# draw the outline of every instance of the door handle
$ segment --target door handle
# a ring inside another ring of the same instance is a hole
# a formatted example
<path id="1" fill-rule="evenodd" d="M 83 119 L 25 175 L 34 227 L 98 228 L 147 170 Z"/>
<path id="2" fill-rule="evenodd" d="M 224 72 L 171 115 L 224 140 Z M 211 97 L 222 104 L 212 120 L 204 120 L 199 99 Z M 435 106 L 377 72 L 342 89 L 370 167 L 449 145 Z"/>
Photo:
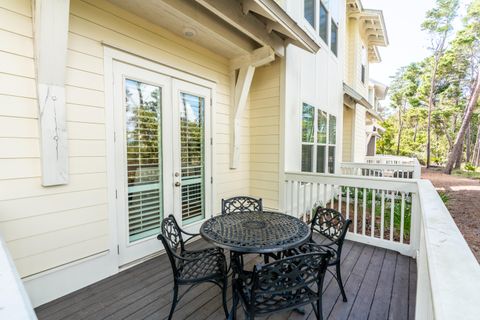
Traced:
<path id="1" fill-rule="evenodd" d="M 177 181 L 177 183 L 176 181 L 174 185 L 176 186 L 174 187 L 180 187 L 181 185 L 181 183 Z"/>

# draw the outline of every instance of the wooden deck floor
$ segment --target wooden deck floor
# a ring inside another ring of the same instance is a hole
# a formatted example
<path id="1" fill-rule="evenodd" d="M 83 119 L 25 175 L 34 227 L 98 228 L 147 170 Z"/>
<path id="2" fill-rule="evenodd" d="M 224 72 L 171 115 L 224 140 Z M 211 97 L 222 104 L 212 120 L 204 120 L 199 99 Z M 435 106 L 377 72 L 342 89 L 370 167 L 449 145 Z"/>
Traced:
<path id="1" fill-rule="evenodd" d="M 416 288 L 416 264 L 414 260 L 391 251 L 358 243 L 348 241 L 344 244 L 342 271 L 348 302 L 343 302 L 336 281 L 328 273 L 324 284 L 323 307 L 324 318 L 333 320 L 350 319 L 414 319 Z M 37 308 L 36 312 L 39 319 L 57 320 L 62 319 L 163 319 L 168 315 L 172 294 L 172 276 L 168 258 L 162 255 L 108 278 Z M 224 319 L 219 287 L 208 284 L 197 286 L 186 294 L 177 307 L 174 318 L 194 320 L 207 319 Z M 312 309 L 309 305 L 304 315 L 294 311 L 272 315 L 267 319 L 316 319 Z M 251 267 L 260 260 L 258 256 L 251 255 L 247 266 Z M 205 245 L 200 240 L 191 246 L 197 247 Z M 238 312 L 238 318 L 243 319 L 243 312 Z"/>

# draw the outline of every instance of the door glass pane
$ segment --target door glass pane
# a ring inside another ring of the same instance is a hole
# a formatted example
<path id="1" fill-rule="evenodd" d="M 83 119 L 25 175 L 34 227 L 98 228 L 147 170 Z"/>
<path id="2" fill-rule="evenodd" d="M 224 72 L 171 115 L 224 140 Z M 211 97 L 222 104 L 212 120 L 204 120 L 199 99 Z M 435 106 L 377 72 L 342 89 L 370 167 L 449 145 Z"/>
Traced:
<path id="1" fill-rule="evenodd" d="M 313 145 L 302 145 L 302 149 L 301 166 L 302 166 L 301 171 L 306 172 L 312 172 L 312 165 L 313 159 L 312 161 L 313 153 Z"/>
<path id="2" fill-rule="evenodd" d="M 317 173 L 325 173 L 325 166 L 326 150 L 326 146 L 317 146 Z"/>
<path id="3" fill-rule="evenodd" d="M 314 141 L 314 107 L 305 103 L 303 104 L 302 123 L 302 142 L 308 142 L 313 143 Z"/>
<path id="4" fill-rule="evenodd" d="M 129 243 L 159 233 L 160 225 L 163 215 L 162 163 L 161 108 L 161 88 L 134 80 L 125 79 L 126 134 L 128 201 L 128 215 Z"/>
<path id="5" fill-rule="evenodd" d="M 189 223 L 203 219 L 205 215 L 204 208 L 204 119 L 205 98 L 185 93 L 180 93 L 180 115 L 181 159 L 182 196 L 181 200 L 182 204 L 182 219 L 185 223 Z"/>
<path id="6" fill-rule="evenodd" d="M 327 116 L 326 112 L 318 111 L 318 116 L 317 133 L 317 137 L 318 143 L 324 144 L 328 141 L 326 141 L 327 137 Z"/>
<path id="7" fill-rule="evenodd" d="M 311 26 L 314 27 L 315 21 L 314 23 L 315 5 L 315 0 L 304 0 L 304 16 Z"/>

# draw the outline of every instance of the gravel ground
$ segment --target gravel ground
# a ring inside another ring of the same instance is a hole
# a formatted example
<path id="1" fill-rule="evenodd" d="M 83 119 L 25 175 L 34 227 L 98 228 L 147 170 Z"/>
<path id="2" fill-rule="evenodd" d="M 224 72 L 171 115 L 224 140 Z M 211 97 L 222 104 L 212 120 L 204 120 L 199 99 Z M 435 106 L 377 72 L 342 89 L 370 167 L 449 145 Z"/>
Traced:
<path id="1" fill-rule="evenodd" d="M 438 191 L 447 193 L 448 199 L 446 205 L 457 225 L 478 261 L 480 262 L 480 184 L 479 180 L 464 178 L 443 174 L 439 168 L 434 168 L 428 169 L 422 168 L 422 178 L 430 180 Z"/>

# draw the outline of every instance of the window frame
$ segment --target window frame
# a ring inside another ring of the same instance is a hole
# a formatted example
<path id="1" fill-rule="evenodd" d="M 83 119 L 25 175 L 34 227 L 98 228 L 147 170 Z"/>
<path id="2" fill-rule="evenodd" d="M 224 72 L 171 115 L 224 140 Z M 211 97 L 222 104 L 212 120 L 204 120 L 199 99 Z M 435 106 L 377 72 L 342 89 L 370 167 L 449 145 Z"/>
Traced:
<path id="1" fill-rule="evenodd" d="M 329 113 L 317 107 L 313 104 L 306 102 L 302 102 L 301 132 L 301 151 L 300 168 L 301 172 L 308 172 L 328 174 L 335 174 L 335 169 L 337 146 L 337 116 Z M 314 112 L 313 131 L 314 129 L 313 142 L 303 142 L 303 119 L 304 115 L 303 108 L 306 105 L 313 107 Z M 303 170 L 303 146 L 308 146 L 312 147 L 311 158 L 311 163 L 310 170 L 307 171 Z M 325 125 L 326 130 L 325 133 L 325 142 L 319 142 L 319 122 L 320 114 L 324 115 L 326 120 Z M 323 171 L 318 170 L 318 153 L 319 147 L 324 147 L 323 164 Z M 335 120 L 335 142 L 331 144 L 330 137 L 331 133 L 330 126 L 330 120 L 333 116 Z M 329 160 L 330 150 L 333 146 L 333 152 L 334 160 L 332 173 L 329 169 Z"/>

